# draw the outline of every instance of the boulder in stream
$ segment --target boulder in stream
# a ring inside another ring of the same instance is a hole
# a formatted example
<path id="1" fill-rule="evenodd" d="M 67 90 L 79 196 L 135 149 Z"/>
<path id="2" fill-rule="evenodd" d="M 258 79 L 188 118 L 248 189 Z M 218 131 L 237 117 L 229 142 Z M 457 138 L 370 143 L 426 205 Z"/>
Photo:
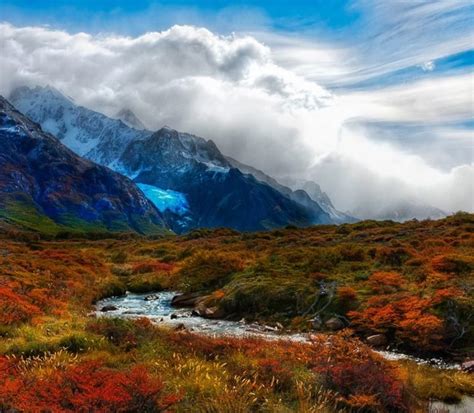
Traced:
<path id="1" fill-rule="evenodd" d="M 119 309 L 114 305 L 106 305 L 102 307 L 100 311 L 103 312 L 115 311 Z"/>
<path id="2" fill-rule="evenodd" d="M 205 318 L 209 318 L 214 319 L 223 318 L 225 315 L 224 311 L 219 308 L 220 307 L 214 306 L 207 306 L 205 302 L 206 301 L 200 301 L 196 306 L 194 310 L 198 315 Z"/>
<path id="3" fill-rule="evenodd" d="M 199 300 L 203 298 L 202 297 L 199 293 L 183 293 L 185 294 L 180 294 L 173 297 L 171 301 L 171 305 L 175 307 L 194 307 Z"/>
<path id="4" fill-rule="evenodd" d="M 180 323 L 178 324 L 174 327 L 175 332 L 176 331 L 185 331 L 187 330 L 185 325 L 182 323 Z"/>
<path id="5" fill-rule="evenodd" d="M 155 294 L 150 294 L 152 295 L 147 295 L 144 299 L 144 301 L 153 301 L 159 299 L 159 295 Z"/>
<path id="6" fill-rule="evenodd" d="M 369 336 L 366 338 L 366 342 L 370 345 L 376 347 L 382 347 L 386 345 L 387 343 L 387 339 L 385 335 L 383 334 L 377 334 Z"/>

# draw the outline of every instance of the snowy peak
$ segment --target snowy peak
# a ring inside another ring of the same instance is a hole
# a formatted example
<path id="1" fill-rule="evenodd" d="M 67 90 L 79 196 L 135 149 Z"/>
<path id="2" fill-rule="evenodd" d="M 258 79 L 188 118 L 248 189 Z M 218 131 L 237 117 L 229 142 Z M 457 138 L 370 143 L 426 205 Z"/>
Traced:
<path id="1" fill-rule="evenodd" d="M 211 170 L 214 172 L 228 172 L 231 166 L 212 141 L 208 141 L 190 134 L 181 133 L 169 127 L 164 127 L 144 139 L 132 141 L 124 150 L 117 164 L 120 171 L 128 176 L 135 178 L 141 171 L 153 169 L 157 171 L 159 170 L 163 173 L 171 171 L 176 174 L 181 174 L 198 167 L 204 170 Z"/>
<path id="2" fill-rule="evenodd" d="M 38 104 L 40 101 L 43 102 L 43 108 L 53 103 L 58 104 L 74 106 L 75 104 L 73 99 L 63 94 L 57 89 L 49 85 L 44 87 L 38 86 L 32 88 L 25 86 L 19 87 L 13 90 L 10 96 L 10 101 L 19 101 L 28 100 L 31 106 Z"/>
<path id="3" fill-rule="evenodd" d="M 226 168 L 231 166 L 212 140 L 207 141 L 200 137 L 186 133 L 179 132 L 167 126 L 165 126 L 153 134 L 153 139 L 158 140 L 161 144 L 162 147 L 166 147 L 170 150 L 178 151 L 182 157 L 189 159 L 193 159 L 198 162 L 211 166 Z"/>
<path id="4" fill-rule="evenodd" d="M 115 117 L 123 122 L 128 126 L 135 129 L 139 130 L 143 130 L 146 129 L 144 125 L 141 121 L 135 114 L 134 112 L 127 108 L 124 108 L 117 112 L 117 113 Z"/>
<path id="5" fill-rule="evenodd" d="M 43 130 L 52 134 L 62 141 L 67 146 L 78 154 L 101 164 L 108 166 L 119 157 L 126 145 L 133 140 L 149 136 L 151 132 L 137 130 L 129 127 L 118 119 L 112 119 L 102 114 L 78 105 L 55 89 L 51 87 L 21 87 L 13 91 L 11 95 L 11 101 L 18 110 L 42 126 Z"/>

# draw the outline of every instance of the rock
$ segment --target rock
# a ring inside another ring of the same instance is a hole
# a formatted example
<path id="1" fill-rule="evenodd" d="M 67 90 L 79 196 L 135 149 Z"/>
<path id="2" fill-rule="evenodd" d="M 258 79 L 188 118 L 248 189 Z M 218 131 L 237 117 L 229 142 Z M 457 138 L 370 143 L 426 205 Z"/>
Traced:
<path id="1" fill-rule="evenodd" d="M 115 311 L 119 309 L 114 305 L 106 305 L 102 307 L 100 311 L 102 312 Z"/>
<path id="2" fill-rule="evenodd" d="M 170 315 L 170 319 L 177 319 L 178 317 L 179 316 L 175 313 L 173 313 Z"/>
<path id="3" fill-rule="evenodd" d="M 386 345 L 387 343 L 387 339 L 385 335 L 383 334 L 377 334 L 369 336 L 366 339 L 366 341 L 369 345 L 377 347 L 382 347 Z"/>
<path id="4" fill-rule="evenodd" d="M 470 373 L 474 373 L 474 360 L 468 360 L 470 361 L 463 362 L 461 365 L 461 370 Z"/>
<path id="5" fill-rule="evenodd" d="M 184 324 L 182 323 L 180 323 L 176 325 L 174 329 L 176 331 L 186 331 L 186 328 Z"/>
<path id="6" fill-rule="evenodd" d="M 198 293 L 186 293 L 178 295 L 177 295 L 173 297 L 171 301 L 171 305 L 175 307 L 191 307 L 195 306 L 198 300 L 202 298 L 202 296 Z"/>
<path id="7" fill-rule="evenodd" d="M 317 316 L 312 319 L 311 320 L 311 324 L 313 329 L 316 330 L 321 330 L 323 324 L 321 318 L 318 316 Z"/>
<path id="8" fill-rule="evenodd" d="M 205 303 L 202 301 L 200 302 L 199 302 L 195 308 L 195 312 L 200 316 L 205 318 L 209 318 L 213 319 L 220 318 L 224 317 L 224 313 L 219 307 L 215 306 L 207 307 Z"/>
<path id="9" fill-rule="evenodd" d="M 192 310 L 191 315 L 191 316 L 196 317 L 200 316 L 198 312 L 196 310 Z"/>
<path id="10" fill-rule="evenodd" d="M 152 294 L 147 296 L 143 299 L 146 301 L 151 301 L 156 300 L 160 297 L 156 294 Z"/>
<path id="11" fill-rule="evenodd" d="M 285 328 L 284 327 L 281 323 L 277 322 L 275 325 L 277 329 L 281 330 Z"/>
<path id="12" fill-rule="evenodd" d="M 333 331 L 339 330 L 343 328 L 344 328 L 344 324 L 342 320 L 336 317 L 331 317 L 330 319 L 325 322 L 325 326 L 329 329 Z"/>

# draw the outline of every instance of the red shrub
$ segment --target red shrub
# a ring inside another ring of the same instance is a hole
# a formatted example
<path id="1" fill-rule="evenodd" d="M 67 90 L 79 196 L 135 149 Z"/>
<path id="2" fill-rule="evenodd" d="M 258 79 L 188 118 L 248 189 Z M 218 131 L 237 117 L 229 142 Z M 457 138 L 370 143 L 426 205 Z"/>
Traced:
<path id="1" fill-rule="evenodd" d="M 399 274 L 394 272 L 374 272 L 369 278 L 369 283 L 372 289 L 376 292 L 384 293 L 387 292 L 393 292 L 399 290 L 402 285 L 403 285 L 404 281 L 403 277 Z"/>
<path id="2" fill-rule="evenodd" d="M 58 371 L 45 377 L 37 377 L 14 371 L 8 361 L 3 360 L 0 364 L 0 390 L 5 400 L 2 408 L 17 409 L 24 412 L 46 411 L 51 412 L 75 412 L 79 411 L 102 412 L 162 412 L 179 400 L 177 396 L 163 396 L 163 383 L 158 379 L 151 376 L 143 366 L 136 366 L 129 372 L 118 371 L 106 368 L 98 361 L 89 361 L 70 366 L 65 371 Z"/>
<path id="3" fill-rule="evenodd" d="M 174 264 L 165 263 L 158 261 L 148 261 L 146 262 L 142 262 L 134 265 L 131 271 L 135 274 L 140 274 L 156 272 L 171 272 L 174 268 Z"/>
<path id="4" fill-rule="evenodd" d="M 4 324 L 8 325 L 23 322 L 30 320 L 34 316 L 40 314 L 41 310 L 35 305 L 31 303 L 25 295 L 16 293 L 9 285 L 0 288 L 0 324 Z"/>

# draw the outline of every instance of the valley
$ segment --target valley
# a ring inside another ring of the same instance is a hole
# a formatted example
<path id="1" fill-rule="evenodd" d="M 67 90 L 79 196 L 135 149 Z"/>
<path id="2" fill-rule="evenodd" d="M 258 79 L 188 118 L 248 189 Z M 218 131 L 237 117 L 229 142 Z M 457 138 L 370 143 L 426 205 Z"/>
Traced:
<path id="1" fill-rule="evenodd" d="M 147 387 L 134 388 L 133 393 L 143 403 L 152 401 L 166 410 L 185 412 L 192 408 L 198 411 L 328 411 L 367 409 L 371 411 L 425 411 L 434 400 L 452 403 L 474 394 L 472 373 L 400 358 L 386 359 L 373 350 L 398 350 L 419 357 L 437 357 L 460 366 L 472 358 L 473 215 L 460 213 L 442 220 L 404 223 L 367 221 L 339 226 L 319 226 L 305 229 L 289 228 L 257 233 L 240 233 L 230 229 L 196 230 L 182 236 L 161 235 L 150 238 L 129 234 L 40 234 L 3 225 L 0 256 L 1 362 L 6 375 L 0 376 L 4 407 L 23 408 L 32 403 L 73 410 L 75 400 L 62 391 L 75 373 L 107 384 L 90 388 L 78 382 L 82 403 L 113 405 L 132 406 L 126 388 L 112 383 L 135 380 L 133 374 L 141 374 Z M 131 314 L 122 320 L 113 308 L 97 318 L 95 310 L 115 301 L 99 299 L 123 296 L 128 290 L 134 304 L 161 305 L 156 292 L 181 291 L 196 301 L 191 324 L 181 326 L 180 317 L 193 311 L 193 306 L 174 310 L 173 325 Z M 202 333 L 200 326 L 236 326 L 244 319 L 262 335 Z M 268 340 L 267 335 L 301 335 L 305 340 Z M 369 345 L 371 336 L 383 335 L 386 342 Z M 114 388 L 118 399 L 109 399 L 108 386 Z M 343 323 L 337 326 L 329 320 L 335 317 Z"/>

